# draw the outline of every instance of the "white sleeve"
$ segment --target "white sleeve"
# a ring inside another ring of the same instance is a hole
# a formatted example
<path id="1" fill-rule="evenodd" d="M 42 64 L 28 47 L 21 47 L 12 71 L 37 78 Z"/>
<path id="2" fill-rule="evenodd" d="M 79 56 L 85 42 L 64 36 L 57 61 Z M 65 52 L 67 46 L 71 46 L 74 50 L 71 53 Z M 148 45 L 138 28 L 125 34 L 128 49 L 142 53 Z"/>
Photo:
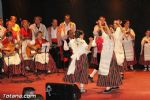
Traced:
<path id="1" fill-rule="evenodd" d="M 99 27 L 96 25 L 94 28 L 93 32 L 94 36 L 98 36 L 99 34 Z"/>

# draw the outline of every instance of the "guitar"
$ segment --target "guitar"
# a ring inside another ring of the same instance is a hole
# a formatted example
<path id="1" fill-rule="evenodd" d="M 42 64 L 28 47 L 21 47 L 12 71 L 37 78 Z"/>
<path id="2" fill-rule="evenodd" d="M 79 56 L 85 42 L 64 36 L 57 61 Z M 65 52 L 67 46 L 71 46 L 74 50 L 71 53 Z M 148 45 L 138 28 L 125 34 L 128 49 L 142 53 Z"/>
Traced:
<path id="1" fill-rule="evenodd" d="M 33 57 L 34 55 L 38 53 L 41 48 L 42 47 L 38 44 L 30 46 L 28 46 L 26 48 L 26 53 L 29 58 Z M 30 51 L 35 51 L 35 53 L 33 53 Z"/>
<path id="2" fill-rule="evenodd" d="M 9 43 L 5 45 L 2 49 L 2 50 L 6 56 L 9 56 L 14 54 L 16 46 L 15 48 L 15 46 L 17 45 L 11 42 L 9 42 Z"/>

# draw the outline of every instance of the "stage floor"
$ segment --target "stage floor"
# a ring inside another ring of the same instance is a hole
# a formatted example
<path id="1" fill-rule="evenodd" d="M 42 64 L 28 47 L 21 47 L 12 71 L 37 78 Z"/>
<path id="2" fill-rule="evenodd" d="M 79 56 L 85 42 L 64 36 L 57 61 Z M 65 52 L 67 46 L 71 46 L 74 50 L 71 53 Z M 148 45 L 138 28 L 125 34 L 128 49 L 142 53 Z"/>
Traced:
<path id="1" fill-rule="evenodd" d="M 90 83 L 84 87 L 87 89 L 87 92 L 83 94 L 81 100 L 150 100 L 150 72 L 136 71 L 133 72 L 126 72 L 125 74 L 125 78 L 122 85 L 119 90 L 115 91 L 114 92 L 109 94 L 104 94 L 100 92 L 102 92 L 104 88 L 96 86 L 97 75 L 94 77 L 95 83 Z M 28 73 L 27 77 L 28 75 L 29 80 L 26 79 L 28 78 L 16 76 L 12 78 L 8 79 L 9 78 L 1 79 L 0 80 L 0 100 L 6 100 L 3 98 L 3 94 L 22 94 L 22 89 L 25 87 L 33 87 L 36 89 L 36 93 L 41 94 L 45 97 L 45 85 L 47 82 L 60 83 L 64 83 L 63 80 L 63 78 L 64 74 L 62 73 L 48 74 L 50 75 L 43 74 L 39 75 L 39 77 L 36 76 L 31 73 Z M 9 100 L 11 99 L 6 99 Z"/>

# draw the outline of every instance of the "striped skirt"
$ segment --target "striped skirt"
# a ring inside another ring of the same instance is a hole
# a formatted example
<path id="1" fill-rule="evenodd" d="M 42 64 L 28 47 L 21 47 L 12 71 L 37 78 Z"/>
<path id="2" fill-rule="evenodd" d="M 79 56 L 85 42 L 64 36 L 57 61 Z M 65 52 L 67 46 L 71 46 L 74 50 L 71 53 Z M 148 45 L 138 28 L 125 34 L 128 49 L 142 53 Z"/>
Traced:
<path id="1" fill-rule="evenodd" d="M 126 61 L 126 66 L 135 65 L 137 63 L 136 58 L 132 61 Z"/>
<path id="2" fill-rule="evenodd" d="M 119 73 L 120 72 L 124 72 L 128 70 L 128 67 L 126 59 L 125 61 L 124 59 L 123 66 L 116 65 L 118 66 Z"/>
<path id="3" fill-rule="evenodd" d="M 24 67 L 28 66 L 32 72 L 33 71 L 35 70 L 35 65 L 33 60 L 25 60 L 23 61 L 23 65 Z"/>
<path id="4" fill-rule="evenodd" d="M 20 65 L 22 64 L 16 65 L 9 65 L 8 67 L 4 61 L 4 67 L 3 65 L 4 69 L 4 73 L 11 75 L 23 74 L 25 71 L 24 66 Z"/>
<path id="5" fill-rule="evenodd" d="M 121 66 L 117 66 L 117 63 L 115 59 L 111 62 L 111 63 L 109 71 L 109 74 L 107 76 L 103 75 L 99 75 L 98 78 L 97 85 L 100 86 L 109 87 L 118 86 L 122 84 L 122 79 L 120 73 L 120 68 L 119 67 Z"/>
<path id="6" fill-rule="evenodd" d="M 88 82 L 88 60 L 86 54 L 84 54 L 80 56 L 80 60 L 77 60 L 76 62 L 76 66 L 74 74 L 68 75 L 67 76 L 67 72 L 65 73 L 64 80 L 66 82 L 74 83 L 77 82 L 85 84 L 89 83 Z"/>
<path id="7" fill-rule="evenodd" d="M 97 65 L 98 64 L 97 57 L 92 56 L 94 55 L 94 49 L 93 47 L 91 54 L 90 64 L 93 65 Z"/>
<path id="8" fill-rule="evenodd" d="M 42 64 L 39 62 L 35 62 L 35 69 L 38 70 L 50 70 L 52 72 L 56 72 L 57 70 L 56 65 L 51 55 L 49 55 L 49 62 L 46 64 Z"/>
<path id="9" fill-rule="evenodd" d="M 139 60 L 139 64 L 144 65 L 150 65 L 150 61 L 145 61 L 144 58 L 144 49 L 142 53 L 140 56 Z"/>

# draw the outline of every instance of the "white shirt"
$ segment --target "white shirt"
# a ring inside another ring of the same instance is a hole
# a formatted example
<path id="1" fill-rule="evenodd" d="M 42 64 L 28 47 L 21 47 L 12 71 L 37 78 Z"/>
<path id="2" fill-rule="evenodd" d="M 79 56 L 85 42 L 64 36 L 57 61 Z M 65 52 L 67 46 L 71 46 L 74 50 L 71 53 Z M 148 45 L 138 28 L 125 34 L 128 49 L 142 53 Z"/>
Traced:
<path id="1" fill-rule="evenodd" d="M 33 24 L 31 24 L 29 28 L 32 30 L 32 39 L 35 39 L 37 32 L 39 31 L 43 32 L 43 38 L 47 40 L 48 42 L 49 40 L 48 33 L 45 25 L 41 23 L 40 22 L 40 27 L 38 29 L 35 23 Z"/>
<path id="2" fill-rule="evenodd" d="M 99 36 L 100 28 L 98 25 L 95 25 L 93 32 L 94 36 Z"/>
<path id="3" fill-rule="evenodd" d="M 61 32 L 61 36 L 62 38 L 66 38 L 67 33 L 69 30 L 73 30 L 74 33 L 76 30 L 76 24 L 74 22 L 70 22 L 67 24 L 64 22 L 63 21 L 60 25 L 61 29 L 62 28 Z"/>
<path id="4" fill-rule="evenodd" d="M 51 27 L 51 29 L 50 34 L 52 39 L 57 38 L 57 34 L 58 30 L 57 31 L 58 27 L 54 28 L 55 27 Z"/>

